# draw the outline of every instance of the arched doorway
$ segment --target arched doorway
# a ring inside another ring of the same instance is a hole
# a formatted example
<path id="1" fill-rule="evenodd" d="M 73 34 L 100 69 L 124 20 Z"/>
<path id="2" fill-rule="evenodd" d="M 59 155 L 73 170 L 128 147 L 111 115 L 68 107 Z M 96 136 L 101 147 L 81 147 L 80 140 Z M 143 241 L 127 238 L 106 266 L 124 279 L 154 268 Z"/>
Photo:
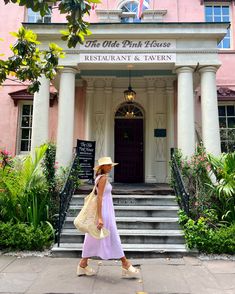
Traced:
<path id="1" fill-rule="evenodd" d="M 138 105 L 134 103 L 123 103 L 116 112 L 115 115 L 115 161 L 119 163 L 115 168 L 115 173 L 114 178 L 115 182 L 134 183 L 143 182 L 144 175 L 143 166 L 144 147 L 143 136 L 143 121 L 144 117 L 142 109 Z"/>

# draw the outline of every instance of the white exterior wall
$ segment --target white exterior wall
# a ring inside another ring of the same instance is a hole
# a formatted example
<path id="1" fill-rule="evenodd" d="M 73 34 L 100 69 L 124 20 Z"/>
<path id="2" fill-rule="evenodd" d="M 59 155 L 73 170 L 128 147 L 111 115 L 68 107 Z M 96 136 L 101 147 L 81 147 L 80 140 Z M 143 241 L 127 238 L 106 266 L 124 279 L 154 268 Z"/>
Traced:
<path id="1" fill-rule="evenodd" d="M 146 76 L 145 79 L 139 78 L 132 78 L 132 87 L 137 93 L 135 101 L 144 112 L 144 156 L 144 176 L 145 182 L 156 182 L 161 183 L 166 182 L 167 176 L 167 138 L 154 138 L 154 134 L 153 130 L 157 128 L 167 129 L 166 99 L 167 100 L 164 78 L 158 78 L 154 77 L 154 93 L 152 99 L 152 104 L 148 105 L 147 83 L 148 79 Z M 110 156 L 114 159 L 114 129 L 115 113 L 119 107 L 124 102 L 123 92 L 126 88 L 128 84 L 128 78 L 113 78 L 107 94 L 106 82 L 107 84 L 107 77 L 97 77 L 93 87 L 94 106 L 91 114 L 90 121 L 93 121 L 94 133 L 93 139 L 96 141 L 96 159 L 103 156 Z M 152 156 L 149 156 L 148 149 L 149 138 L 152 138 L 153 145 L 151 145 L 152 151 Z M 154 178 L 152 178 L 152 181 L 148 180 L 148 171 L 152 169 Z M 110 99 L 109 104 L 110 110 L 107 109 L 107 99 Z M 147 120 L 151 120 L 150 128 L 148 128 L 149 124 Z M 107 125 L 107 118 L 109 121 L 109 125 Z M 110 153 L 106 153 L 108 149 Z M 151 169 L 148 168 L 152 165 Z M 110 147 L 107 149 L 107 145 Z"/>

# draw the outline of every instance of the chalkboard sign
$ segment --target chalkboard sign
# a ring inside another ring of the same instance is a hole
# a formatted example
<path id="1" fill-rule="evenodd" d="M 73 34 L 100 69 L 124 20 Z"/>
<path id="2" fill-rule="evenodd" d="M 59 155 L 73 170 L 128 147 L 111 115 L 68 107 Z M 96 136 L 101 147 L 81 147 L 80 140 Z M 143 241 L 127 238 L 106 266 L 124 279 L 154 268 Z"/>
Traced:
<path id="1" fill-rule="evenodd" d="M 166 137 L 166 129 L 154 129 L 154 137 L 162 138 Z"/>
<path id="2" fill-rule="evenodd" d="M 77 152 L 81 169 L 79 176 L 80 179 L 87 179 L 92 180 L 93 178 L 93 176 L 94 170 L 93 170 L 95 158 L 95 141 L 91 141 L 79 140 L 78 138 L 77 143 Z"/>

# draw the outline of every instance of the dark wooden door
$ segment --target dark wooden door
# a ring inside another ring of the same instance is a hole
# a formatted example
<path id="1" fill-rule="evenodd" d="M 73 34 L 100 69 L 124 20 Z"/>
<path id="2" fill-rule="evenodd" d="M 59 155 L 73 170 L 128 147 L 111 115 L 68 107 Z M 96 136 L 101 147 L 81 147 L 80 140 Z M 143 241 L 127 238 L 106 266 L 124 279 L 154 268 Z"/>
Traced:
<path id="1" fill-rule="evenodd" d="M 143 147 L 143 119 L 115 119 L 115 162 L 119 163 L 115 168 L 114 180 L 117 182 L 132 183 L 143 182 L 143 156 L 144 152 Z"/>

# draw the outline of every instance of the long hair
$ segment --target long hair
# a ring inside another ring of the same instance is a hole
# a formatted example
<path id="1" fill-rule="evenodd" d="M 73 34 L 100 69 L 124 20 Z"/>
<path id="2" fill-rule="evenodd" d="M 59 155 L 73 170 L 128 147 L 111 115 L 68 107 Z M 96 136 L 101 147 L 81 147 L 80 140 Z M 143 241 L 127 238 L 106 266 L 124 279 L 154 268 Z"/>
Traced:
<path id="1" fill-rule="evenodd" d="M 96 172 L 95 177 L 95 178 L 100 175 L 105 174 L 103 167 L 104 166 L 100 166 Z"/>

